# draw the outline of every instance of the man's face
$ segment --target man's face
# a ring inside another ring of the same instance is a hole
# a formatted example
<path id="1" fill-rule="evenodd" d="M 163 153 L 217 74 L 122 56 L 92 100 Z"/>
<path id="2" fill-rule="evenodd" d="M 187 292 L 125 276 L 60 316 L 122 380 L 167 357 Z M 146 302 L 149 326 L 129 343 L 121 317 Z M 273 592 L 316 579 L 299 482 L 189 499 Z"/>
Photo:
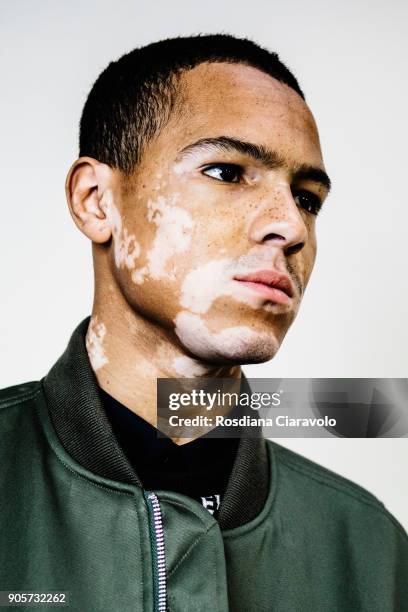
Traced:
<path id="1" fill-rule="evenodd" d="M 306 105 L 296 92 L 255 68 L 235 64 L 200 64 L 182 77 L 180 106 L 157 138 L 147 146 L 141 162 L 130 179 L 121 175 L 101 203 L 113 229 L 111 264 L 120 289 L 135 310 L 173 332 L 192 356 L 214 363 L 246 363 L 266 361 L 274 356 L 297 312 L 314 263 L 316 251 L 315 223 L 317 209 L 327 194 L 323 162 L 315 123 Z"/>

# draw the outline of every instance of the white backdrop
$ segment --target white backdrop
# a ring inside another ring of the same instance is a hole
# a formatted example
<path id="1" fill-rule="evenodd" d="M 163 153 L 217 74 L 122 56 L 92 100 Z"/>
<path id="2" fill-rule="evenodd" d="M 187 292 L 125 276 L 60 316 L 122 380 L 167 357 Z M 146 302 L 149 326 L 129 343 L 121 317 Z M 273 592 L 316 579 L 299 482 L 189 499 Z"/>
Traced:
<path id="1" fill-rule="evenodd" d="M 0 0 L 1 79 L 0 118 L 1 136 L 1 304 L 0 309 L 1 387 L 43 376 L 63 349 L 74 326 L 90 312 L 92 300 L 92 272 L 90 244 L 73 226 L 64 200 L 64 177 L 77 152 L 78 123 L 82 106 L 93 81 L 108 62 L 132 48 L 168 36 L 206 32 L 224 32 L 247 36 L 278 52 L 298 78 L 318 123 L 327 168 L 333 180 L 333 190 L 318 221 L 319 252 L 316 266 L 299 316 L 277 357 L 270 363 L 244 368 L 248 376 L 305 377 L 407 377 L 407 312 L 408 282 L 406 249 L 408 218 L 405 182 L 408 140 L 406 66 L 408 5 L 402 0 L 380 1 L 272 0 L 207 0 L 199 4 L 188 0 L 132 1 L 84 0 L 56 1 Z M 281 442 L 369 488 L 408 527 L 407 478 L 408 440 L 286 440 Z"/>

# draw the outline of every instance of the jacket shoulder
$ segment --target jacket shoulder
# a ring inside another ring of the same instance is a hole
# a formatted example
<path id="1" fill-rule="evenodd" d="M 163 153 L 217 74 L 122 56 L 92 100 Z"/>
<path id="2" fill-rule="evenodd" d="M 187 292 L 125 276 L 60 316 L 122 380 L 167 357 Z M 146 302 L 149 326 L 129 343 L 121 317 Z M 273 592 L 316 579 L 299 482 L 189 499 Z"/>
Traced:
<path id="1" fill-rule="evenodd" d="M 360 517 L 366 521 L 369 515 L 375 523 L 392 524 L 408 543 L 408 536 L 404 529 L 394 516 L 385 508 L 384 504 L 365 488 L 299 454 L 268 439 L 267 442 L 276 458 L 281 472 L 284 471 L 283 478 L 290 476 L 301 495 L 315 505 L 317 500 L 320 507 L 330 509 L 331 516 L 344 519 L 345 515 L 354 521 Z"/>
<path id="2" fill-rule="evenodd" d="M 30 381 L 5 388 L 0 390 L 0 411 L 1 411 L 9 407 L 19 405 L 34 398 L 41 390 L 41 381 Z"/>

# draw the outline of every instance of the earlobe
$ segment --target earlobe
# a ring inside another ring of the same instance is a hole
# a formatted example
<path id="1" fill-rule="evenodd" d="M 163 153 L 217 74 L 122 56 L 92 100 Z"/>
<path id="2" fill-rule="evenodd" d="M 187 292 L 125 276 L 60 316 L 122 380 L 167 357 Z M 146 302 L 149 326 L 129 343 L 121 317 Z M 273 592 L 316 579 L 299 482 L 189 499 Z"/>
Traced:
<path id="1" fill-rule="evenodd" d="M 69 208 L 72 218 L 77 226 L 92 242 L 103 243 L 109 240 L 111 236 L 111 229 L 105 214 L 101 207 L 101 196 L 104 186 L 100 184 L 101 180 L 101 173 L 97 171 L 101 165 L 98 161 L 88 157 L 82 157 L 74 162 L 67 176 L 66 183 L 66 195 Z"/>

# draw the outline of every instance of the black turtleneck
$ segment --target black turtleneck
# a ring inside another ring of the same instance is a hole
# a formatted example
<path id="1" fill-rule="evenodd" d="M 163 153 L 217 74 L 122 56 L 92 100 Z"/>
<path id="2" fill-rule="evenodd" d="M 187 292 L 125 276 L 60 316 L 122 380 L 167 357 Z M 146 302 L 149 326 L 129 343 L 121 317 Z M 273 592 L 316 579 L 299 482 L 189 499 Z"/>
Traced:
<path id="1" fill-rule="evenodd" d="M 239 444 L 239 438 L 216 438 L 203 436 L 185 444 L 177 445 L 168 437 L 157 437 L 157 429 L 100 388 L 103 406 L 118 441 L 144 487 L 148 490 L 171 490 L 188 496 L 198 501 L 215 515 L 227 485 Z"/>

